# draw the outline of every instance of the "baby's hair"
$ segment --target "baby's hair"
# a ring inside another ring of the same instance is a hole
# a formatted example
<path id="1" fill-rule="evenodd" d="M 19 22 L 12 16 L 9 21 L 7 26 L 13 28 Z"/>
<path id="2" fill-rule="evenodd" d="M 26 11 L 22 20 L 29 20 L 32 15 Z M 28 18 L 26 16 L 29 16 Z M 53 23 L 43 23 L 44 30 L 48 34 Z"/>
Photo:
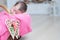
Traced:
<path id="1" fill-rule="evenodd" d="M 22 1 L 18 1 L 14 6 L 16 6 L 18 4 L 22 4 L 20 8 L 19 9 L 20 11 L 25 12 L 26 12 L 27 8 L 27 7 L 26 3 Z"/>

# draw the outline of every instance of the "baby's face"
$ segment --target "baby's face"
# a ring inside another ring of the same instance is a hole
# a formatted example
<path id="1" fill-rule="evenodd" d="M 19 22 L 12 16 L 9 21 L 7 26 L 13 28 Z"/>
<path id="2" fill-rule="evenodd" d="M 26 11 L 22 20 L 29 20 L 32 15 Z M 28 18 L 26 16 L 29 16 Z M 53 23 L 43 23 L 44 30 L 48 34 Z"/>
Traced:
<path id="1" fill-rule="evenodd" d="M 12 8 L 11 11 L 13 14 L 17 14 L 22 12 L 18 9 L 23 5 L 20 4 L 18 4 Z"/>

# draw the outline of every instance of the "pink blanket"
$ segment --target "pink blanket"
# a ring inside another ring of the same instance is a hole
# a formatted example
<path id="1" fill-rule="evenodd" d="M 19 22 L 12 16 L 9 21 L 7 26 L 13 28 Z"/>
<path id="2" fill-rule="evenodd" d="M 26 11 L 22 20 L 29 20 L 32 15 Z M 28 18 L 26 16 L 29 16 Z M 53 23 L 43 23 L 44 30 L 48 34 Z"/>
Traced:
<path id="1" fill-rule="evenodd" d="M 0 12 L 0 40 L 7 40 L 7 39 L 10 34 L 7 28 L 5 23 L 6 19 L 11 18 L 12 19 L 16 19 L 20 20 L 20 24 L 21 23 L 19 28 L 19 32 L 20 36 L 23 36 L 28 33 L 32 31 L 31 24 L 31 19 L 29 15 L 25 13 L 26 14 L 16 14 L 12 16 L 9 16 L 7 12 L 3 11 L 4 12 Z"/>

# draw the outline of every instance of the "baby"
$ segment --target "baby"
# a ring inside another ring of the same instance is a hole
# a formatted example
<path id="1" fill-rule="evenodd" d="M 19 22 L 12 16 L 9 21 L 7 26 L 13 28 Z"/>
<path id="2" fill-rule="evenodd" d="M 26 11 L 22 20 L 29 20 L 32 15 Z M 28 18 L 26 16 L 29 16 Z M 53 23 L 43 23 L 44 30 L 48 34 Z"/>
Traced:
<path id="1" fill-rule="evenodd" d="M 24 2 L 18 1 L 13 7 L 11 10 L 12 13 L 17 14 L 21 14 L 26 12 L 27 8 L 27 6 Z"/>
<path id="2" fill-rule="evenodd" d="M 4 11 L 0 13 L 0 14 L 2 14 L 2 15 L 0 16 L 0 19 L 2 23 L 0 23 L 1 25 L 3 25 L 3 26 L 0 26 L 1 29 L 0 29 L 0 40 L 13 40 L 10 34 L 6 27 L 7 25 L 5 25 L 6 19 L 10 19 L 11 20 L 11 19 L 16 19 L 20 21 L 20 26 L 19 26 L 19 36 L 20 36 L 18 39 L 16 39 L 16 36 L 14 40 L 19 40 L 20 37 L 22 37 L 33 30 L 31 29 L 31 18 L 30 18 L 30 15 L 26 13 L 26 10 L 27 10 L 27 5 L 24 2 L 19 1 L 13 7 L 10 11 L 12 15 L 10 15 L 7 12 L 5 12 Z M 2 30 L 3 28 L 4 30 Z M 2 19 L 2 18 L 4 18 Z M 2 24 L 2 23 L 4 23 Z M 2 14 L 3 13 L 3 14 Z M 10 19 L 11 18 L 11 19 Z M 3 21 L 2 20 L 3 20 Z M 3 24 L 4 24 L 4 25 Z M 15 27 L 16 28 L 16 27 Z"/>

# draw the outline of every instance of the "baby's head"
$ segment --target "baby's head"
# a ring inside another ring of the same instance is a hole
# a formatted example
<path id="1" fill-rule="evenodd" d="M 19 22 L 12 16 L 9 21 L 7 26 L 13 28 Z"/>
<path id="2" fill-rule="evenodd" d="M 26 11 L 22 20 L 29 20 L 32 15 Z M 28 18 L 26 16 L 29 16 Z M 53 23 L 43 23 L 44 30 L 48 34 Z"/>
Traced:
<path id="1" fill-rule="evenodd" d="M 22 2 L 23 1 L 18 1 L 13 7 L 11 10 L 13 12 L 18 13 L 22 13 L 26 12 L 27 8 L 27 7 L 26 3 Z"/>

